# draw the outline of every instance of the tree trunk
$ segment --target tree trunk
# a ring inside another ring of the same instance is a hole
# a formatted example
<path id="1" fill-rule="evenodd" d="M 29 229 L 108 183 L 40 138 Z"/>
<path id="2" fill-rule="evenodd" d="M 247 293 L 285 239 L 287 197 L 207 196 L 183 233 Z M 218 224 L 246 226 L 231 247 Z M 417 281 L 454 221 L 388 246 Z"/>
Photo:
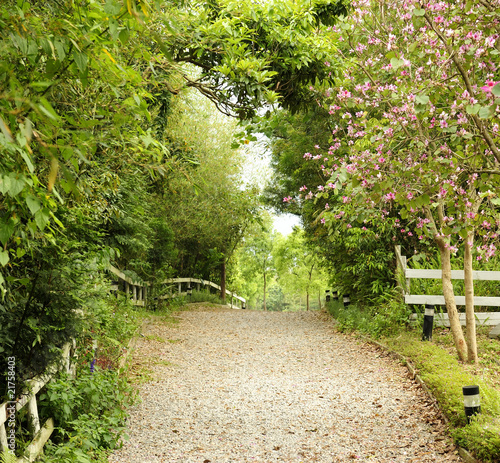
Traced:
<path id="1" fill-rule="evenodd" d="M 221 289 L 221 298 L 224 304 L 226 303 L 226 267 L 225 258 L 221 264 L 220 271 L 220 277 L 221 285 L 220 283 Z"/>
<path id="2" fill-rule="evenodd" d="M 441 258 L 442 280 L 442 288 L 450 324 L 450 327 L 459 359 L 465 362 L 467 358 L 467 347 L 461 325 L 455 301 L 455 297 L 451 277 L 451 260 L 450 251 L 444 238 L 438 231 L 436 225 L 431 209 L 428 205 L 424 210 L 433 230 L 434 240 L 438 247 Z M 444 212 L 442 204 L 437 207 L 440 222 L 443 223 Z"/>
<path id="3" fill-rule="evenodd" d="M 319 310 L 321 310 L 321 290 L 319 290 L 318 293 L 318 298 Z"/>
<path id="4" fill-rule="evenodd" d="M 467 358 L 467 347 L 461 325 L 455 301 L 455 297 L 451 277 L 451 262 L 450 251 L 445 242 L 442 238 L 435 238 L 441 255 L 442 279 L 442 287 L 451 329 L 456 349 L 460 360 L 465 362 Z"/>
<path id="5" fill-rule="evenodd" d="M 263 307 L 265 311 L 267 311 L 266 300 L 266 273 L 264 273 L 264 283 L 263 300 Z"/>
<path id="6" fill-rule="evenodd" d="M 476 332 L 476 325 L 474 309 L 474 287 L 472 270 L 472 248 L 474 237 L 473 231 L 468 231 L 467 238 L 465 245 L 464 258 L 464 280 L 465 292 L 466 314 L 466 335 L 468 351 L 468 361 L 472 363 L 478 363 Z"/>
<path id="7" fill-rule="evenodd" d="M 310 306 L 309 301 L 309 293 L 307 290 L 306 295 L 306 311 L 309 311 Z"/>

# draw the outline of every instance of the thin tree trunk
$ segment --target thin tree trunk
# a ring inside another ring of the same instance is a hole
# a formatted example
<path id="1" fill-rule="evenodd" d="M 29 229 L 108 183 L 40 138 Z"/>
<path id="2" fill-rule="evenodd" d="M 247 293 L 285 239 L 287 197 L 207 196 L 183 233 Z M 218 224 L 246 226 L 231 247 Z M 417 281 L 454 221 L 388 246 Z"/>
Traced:
<path id="1" fill-rule="evenodd" d="M 266 273 L 264 273 L 264 283 L 263 300 L 263 307 L 265 311 L 267 311 L 266 300 Z"/>
<path id="2" fill-rule="evenodd" d="M 309 301 L 309 293 L 307 290 L 306 295 L 306 311 L 309 311 L 310 306 Z"/>
<path id="3" fill-rule="evenodd" d="M 438 233 L 432 213 L 429 207 L 425 208 L 426 215 L 431 221 L 434 233 L 434 238 L 439 250 L 441 258 L 442 280 L 442 288 L 450 324 L 450 327 L 459 359 L 465 362 L 467 358 L 467 347 L 461 325 L 455 301 L 455 297 L 451 277 L 451 257 L 449 248 L 444 238 Z M 444 215 L 442 205 L 438 206 L 438 213 L 441 219 Z"/>
<path id="4" fill-rule="evenodd" d="M 223 258 L 223 261 L 220 268 L 220 277 L 221 285 L 220 283 L 221 289 L 221 298 L 224 304 L 226 303 L 226 267 L 225 258 Z"/>
<path id="5" fill-rule="evenodd" d="M 464 282 L 465 292 L 466 314 L 466 336 L 468 351 L 468 361 L 472 363 L 478 363 L 477 345 L 476 336 L 476 325 L 474 309 L 474 285 L 472 271 L 473 271 L 472 264 L 473 260 L 472 255 L 472 248 L 474 237 L 474 231 L 468 231 L 467 238 L 465 245 L 464 258 Z"/>
<path id="6" fill-rule="evenodd" d="M 442 277 L 442 287 L 451 329 L 456 349 L 460 360 L 465 362 L 467 358 L 467 348 L 456 305 L 454 292 L 451 277 L 451 263 L 450 250 L 445 247 L 445 243 L 443 239 L 437 240 L 437 242 L 441 257 Z"/>

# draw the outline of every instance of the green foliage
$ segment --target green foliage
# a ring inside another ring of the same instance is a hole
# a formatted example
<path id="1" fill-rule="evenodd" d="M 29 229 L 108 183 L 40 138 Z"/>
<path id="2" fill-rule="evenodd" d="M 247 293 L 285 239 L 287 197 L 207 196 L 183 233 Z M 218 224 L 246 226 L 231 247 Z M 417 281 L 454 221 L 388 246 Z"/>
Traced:
<path id="1" fill-rule="evenodd" d="M 333 287 L 343 294 L 349 294 L 353 300 L 364 301 L 364 303 L 382 295 L 395 286 L 395 259 L 391 234 L 383 226 L 379 229 L 365 229 L 354 227 L 344 231 L 338 230 L 328 238 L 328 246 L 324 248 L 325 260 L 333 270 Z"/>
<path id="2" fill-rule="evenodd" d="M 96 369 L 92 374 L 89 369 L 81 371 L 75 379 L 63 375 L 58 380 L 50 382 L 45 391 L 41 394 L 39 403 L 41 417 L 54 417 L 58 431 L 52 438 L 52 444 L 46 447 L 46 461 L 75 462 L 90 462 L 95 452 L 100 449 L 112 449 L 117 447 L 126 427 L 127 408 L 133 401 L 132 391 L 125 378 L 120 376 L 117 371 Z"/>
<path id="3" fill-rule="evenodd" d="M 224 111 L 238 115 L 241 119 L 253 117 L 257 107 L 264 103 L 272 105 L 278 103 L 295 111 L 314 102 L 314 95 L 308 88 L 316 82 L 333 82 L 338 66 L 336 62 L 336 34 L 326 25 L 331 25 L 338 16 L 347 12 L 347 2 L 340 0 L 315 0 L 310 2 L 301 0 L 296 2 L 196 2 L 193 9 L 187 11 L 176 25 L 162 35 L 160 43 L 169 50 L 175 62 L 190 62 L 202 69 L 201 77 L 191 85 L 198 87 Z M 331 67 L 324 64 L 327 60 L 332 61 Z"/>
<path id="4" fill-rule="evenodd" d="M 306 296 L 306 308 L 309 309 L 310 301 L 311 297 L 316 299 L 316 295 L 327 287 L 327 281 L 326 272 L 323 271 L 324 263 L 322 259 L 322 250 L 306 241 L 304 231 L 301 229 L 296 228 L 289 236 L 283 237 L 278 234 L 275 239 L 273 254 L 278 277 L 278 282 L 286 291 L 291 296 Z"/>
<path id="5" fill-rule="evenodd" d="M 342 331 L 350 332 L 357 331 L 364 333 L 376 339 L 398 333 L 407 325 L 410 311 L 401 299 L 400 291 L 397 288 L 386 292 L 377 298 L 369 305 L 350 304 L 346 309 L 341 301 L 332 301 L 326 304 L 327 309 L 338 323 L 338 328 Z"/>
<path id="6" fill-rule="evenodd" d="M 213 304 L 224 304 L 219 294 L 214 294 L 207 290 L 202 290 L 200 291 L 193 291 L 191 296 L 188 296 L 182 299 L 186 303 L 190 303 L 205 302 Z"/>
<path id="7" fill-rule="evenodd" d="M 487 462 L 496 462 L 500 461 L 500 418 L 492 419 L 481 414 L 476 417 L 470 424 L 464 427 L 453 430 L 452 434 L 457 444 L 471 451 L 480 461 Z"/>

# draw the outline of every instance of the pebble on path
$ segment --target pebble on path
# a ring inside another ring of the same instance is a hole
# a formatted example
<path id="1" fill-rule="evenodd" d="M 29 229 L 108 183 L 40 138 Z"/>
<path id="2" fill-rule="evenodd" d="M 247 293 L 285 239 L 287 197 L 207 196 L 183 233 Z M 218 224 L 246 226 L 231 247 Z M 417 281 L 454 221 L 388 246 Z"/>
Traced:
<path id="1" fill-rule="evenodd" d="M 152 370 L 152 380 L 140 386 L 141 402 L 132 409 L 129 421 L 129 440 L 108 459 L 110 463 L 267 463 L 406 462 L 461 462 L 440 419 L 420 387 L 411 380 L 405 368 L 373 346 L 335 332 L 331 318 L 320 312 L 285 313 L 216 309 L 198 305 L 196 310 L 179 312 L 180 323 L 149 325 L 133 356 L 133 366 Z"/>

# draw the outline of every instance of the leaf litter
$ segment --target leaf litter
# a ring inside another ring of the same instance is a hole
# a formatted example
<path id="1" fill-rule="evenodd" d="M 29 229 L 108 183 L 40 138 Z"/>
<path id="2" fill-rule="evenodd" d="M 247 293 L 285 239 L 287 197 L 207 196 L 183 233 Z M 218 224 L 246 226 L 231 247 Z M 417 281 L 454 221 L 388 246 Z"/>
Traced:
<path id="1" fill-rule="evenodd" d="M 331 317 L 321 312 L 281 313 L 225 309 L 197 304 L 195 310 L 179 312 L 179 324 L 149 324 L 138 342 L 132 361 L 132 369 L 146 369 L 151 374 L 138 387 L 142 401 L 132 411 L 129 421 L 129 440 L 109 458 L 109 463 L 192 463 L 353 462 L 461 462 L 439 413 L 418 384 L 410 378 L 407 369 L 375 346 L 336 332 Z M 179 340 L 174 343 L 154 342 L 158 338 Z"/>

